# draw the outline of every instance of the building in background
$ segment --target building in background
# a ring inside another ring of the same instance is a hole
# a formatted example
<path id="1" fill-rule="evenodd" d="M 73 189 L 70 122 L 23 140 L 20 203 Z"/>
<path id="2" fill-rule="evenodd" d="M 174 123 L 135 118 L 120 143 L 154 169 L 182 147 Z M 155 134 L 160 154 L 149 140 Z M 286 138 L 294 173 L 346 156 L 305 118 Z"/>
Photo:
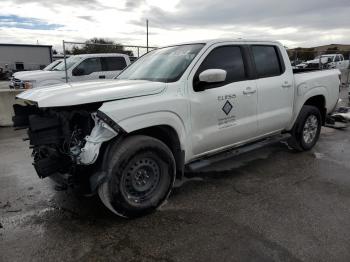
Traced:
<path id="1" fill-rule="evenodd" d="M 44 67 L 52 62 L 52 46 L 46 45 L 36 45 L 14 44 L 0 44 L 0 68 L 6 69 L 13 72 L 18 71 L 43 69 Z"/>

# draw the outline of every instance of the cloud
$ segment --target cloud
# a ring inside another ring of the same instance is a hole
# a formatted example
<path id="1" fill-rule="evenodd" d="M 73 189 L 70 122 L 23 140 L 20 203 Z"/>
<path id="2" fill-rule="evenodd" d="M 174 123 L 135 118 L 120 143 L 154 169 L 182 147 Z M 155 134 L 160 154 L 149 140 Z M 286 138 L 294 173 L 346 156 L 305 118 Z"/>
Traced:
<path id="1" fill-rule="evenodd" d="M 347 28 L 349 24 L 348 19 L 350 11 L 349 0 L 335 0 L 330 2 L 329 0 L 311 0 L 307 1 L 303 0 L 288 1 L 272 0 L 257 0 L 253 1 L 239 0 L 232 1 L 222 0 L 210 1 L 200 0 L 182 1 L 178 6 L 178 11 L 175 13 L 164 10 L 157 7 L 153 7 L 145 11 L 140 19 L 141 21 L 148 17 L 153 21 L 154 26 L 174 28 L 179 27 L 199 27 L 206 26 L 213 27 L 229 25 L 271 26 L 276 28 L 287 27 L 326 28 L 340 27 Z"/>
<path id="2" fill-rule="evenodd" d="M 145 20 L 149 19 L 150 45 L 157 46 L 202 39 L 219 38 L 253 38 L 278 40 L 289 47 L 302 46 L 310 46 L 334 43 L 350 43 L 350 37 L 349 17 L 350 11 L 349 0 L 295 0 L 291 1 L 271 0 L 236 0 L 232 1 L 222 0 L 175 0 L 169 1 L 155 0 L 64 0 L 49 2 L 45 0 L 1 0 L 0 16 L 4 16 L 0 23 L 0 42 L 8 41 L 33 43 L 37 38 L 42 43 L 60 46 L 63 40 L 72 41 L 84 41 L 93 37 L 108 38 L 117 42 L 132 45 L 145 45 L 146 41 L 145 30 Z"/>
<path id="3" fill-rule="evenodd" d="M 78 18 L 91 22 L 95 21 L 95 18 L 92 16 L 86 16 L 82 15 L 84 16 L 77 16 Z"/>
<path id="4" fill-rule="evenodd" d="M 75 6 L 80 7 L 84 6 L 95 7 L 104 7 L 104 5 L 100 2 L 97 0 L 66 0 L 52 1 L 48 2 L 47 0 L 25 0 L 25 5 L 26 4 L 35 3 L 33 4 L 46 5 L 49 9 L 50 7 L 61 6 Z M 23 0 L 12 0 L 13 3 L 18 5 L 22 5 L 24 2 Z"/>
<path id="5" fill-rule="evenodd" d="M 125 5 L 125 9 L 123 10 L 130 11 L 131 11 L 137 8 L 138 8 L 144 4 L 145 4 L 145 0 L 126 0 Z"/>
<path id="6" fill-rule="evenodd" d="M 15 15 L 11 15 L 9 16 L 0 16 L 0 27 L 16 28 L 27 29 L 49 30 L 54 30 L 59 28 L 63 26 L 62 25 L 56 24 L 51 24 L 44 21 L 42 21 L 38 19 L 21 17 Z"/>

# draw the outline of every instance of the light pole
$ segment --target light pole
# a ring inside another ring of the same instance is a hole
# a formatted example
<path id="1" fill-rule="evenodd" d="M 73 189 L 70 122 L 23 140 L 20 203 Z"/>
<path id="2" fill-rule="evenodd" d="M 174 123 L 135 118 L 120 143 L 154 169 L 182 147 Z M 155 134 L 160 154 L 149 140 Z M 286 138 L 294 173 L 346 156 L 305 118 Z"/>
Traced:
<path id="1" fill-rule="evenodd" d="M 146 50 L 148 54 L 148 33 L 149 35 L 148 30 L 148 19 L 146 19 L 146 40 L 147 38 L 146 42 L 147 40 L 146 46 Z"/>

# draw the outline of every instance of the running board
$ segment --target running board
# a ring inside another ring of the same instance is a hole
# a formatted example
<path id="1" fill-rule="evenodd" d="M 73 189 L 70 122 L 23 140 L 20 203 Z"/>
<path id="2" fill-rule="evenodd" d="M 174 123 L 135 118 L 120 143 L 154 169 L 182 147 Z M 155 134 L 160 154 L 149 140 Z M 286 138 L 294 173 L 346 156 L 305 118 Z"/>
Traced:
<path id="1" fill-rule="evenodd" d="M 288 138 L 290 137 L 290 134 L 286 133 L 286 134 L 275 135 L 255 142 L 249 143 L 249 144 L 237 147 L 221 152 L 211 156 L 207 156 L 193 162 L 187 165 L 187 170 L 190 171 L 195 171 L 199 169 L 203 168 L 217 162 L 221 161 L 252 151 L 275 143 Z"/>

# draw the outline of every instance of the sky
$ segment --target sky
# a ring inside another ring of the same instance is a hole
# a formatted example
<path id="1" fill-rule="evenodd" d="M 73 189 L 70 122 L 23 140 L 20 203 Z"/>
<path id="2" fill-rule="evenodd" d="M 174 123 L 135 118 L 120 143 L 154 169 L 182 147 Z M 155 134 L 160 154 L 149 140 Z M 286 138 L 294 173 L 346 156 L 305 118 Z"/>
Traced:
<path id="1" fill-rule="evenodd" d="M 59 0 L 55 1 L 39 0 L 1 0 L 0 7 L 0 43 L 46 44 L 51 45 L 58 50 L 62 50 L 62 40 L 69 41 L 84 41 L 94 37 L 106 38 L 122 44 L 137 45 L 146 45 L 146 37 L 145 20 L 149 19 L 149 46 L 164 46 L 170 44 L 214 38 L 236 38 L 278 40 L 291 49 L 298 46 L 309 47 L 333 43 L 342 44 L 350 44 L 350 0 L 244 0 L 138 0 Z"/>

